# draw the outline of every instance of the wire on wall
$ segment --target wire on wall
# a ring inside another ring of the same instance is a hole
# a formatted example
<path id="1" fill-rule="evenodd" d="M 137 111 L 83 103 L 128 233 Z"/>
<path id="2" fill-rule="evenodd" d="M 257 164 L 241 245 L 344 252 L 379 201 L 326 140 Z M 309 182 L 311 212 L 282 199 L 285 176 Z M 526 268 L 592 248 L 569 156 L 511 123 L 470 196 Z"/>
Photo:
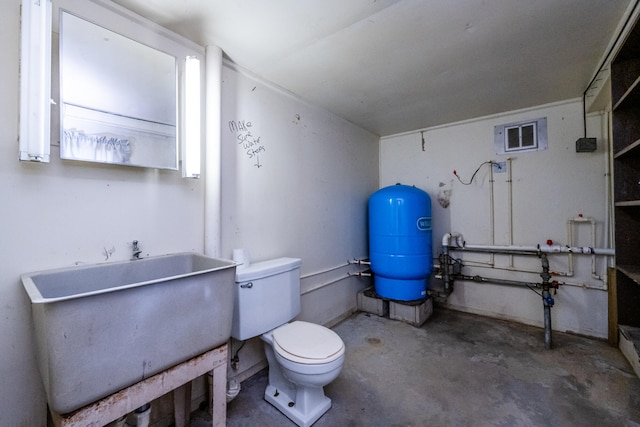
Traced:
<path id="1" fill-rule="evenodd" d="M 490 165 L 494 162 L 490 161 L 486 161 L 481 164 L 480 165 L 473 174 L 471 178 L 468 182 L 464 182 L 460 176 L 458 175 L 456 170 L 453 171 L 453 173 L 460 182 L 464 185 L 470 185 L 473 181 L 479 171 L 485 164 L 490 164 Z"/>

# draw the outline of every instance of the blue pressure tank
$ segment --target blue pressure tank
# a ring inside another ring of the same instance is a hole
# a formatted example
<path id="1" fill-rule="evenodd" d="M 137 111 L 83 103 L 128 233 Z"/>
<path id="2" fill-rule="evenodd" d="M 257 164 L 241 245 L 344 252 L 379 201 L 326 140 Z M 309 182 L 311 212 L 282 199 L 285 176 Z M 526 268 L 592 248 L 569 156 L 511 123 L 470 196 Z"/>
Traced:
<path id="1" fill-rule="evenodd" d="M 415 187 L 399 184 L 379 189 L 371 195 L 368 202 L 369 226 L 369 254 L 376 292 L 379 296 L 393 300 L 410 301 L 426 298 L 428 278 L 432 270 L 432 252 L 431 199 L 427 193 Z"/>

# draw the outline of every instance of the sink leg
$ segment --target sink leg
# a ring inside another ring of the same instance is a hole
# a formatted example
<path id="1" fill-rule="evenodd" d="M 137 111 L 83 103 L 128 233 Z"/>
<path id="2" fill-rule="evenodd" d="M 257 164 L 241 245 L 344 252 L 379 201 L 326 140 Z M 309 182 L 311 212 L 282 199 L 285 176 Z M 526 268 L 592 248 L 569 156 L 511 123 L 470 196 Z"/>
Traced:
<path id="1" fill-rule="evenodd" d="M 176 427 L 188 427 L 190 423 L 191 394 L 191 382 L 187 382 L 187 383 L 173 390 L 174 410 L 174 419 Z"/>
<path id="2" fill-rule="evenodd" d="M 226 397 L 227 375 L 227 364 L 225 359 L 225 363 L 218 364 L 212 371 L 213 381 L 212 393 L 210 397 L 211 401 L 212 415 L 212 427 L 222 427 L 226 426 Z M 225 352 L 225 357 L 226 359 L 226 350 Z"/>

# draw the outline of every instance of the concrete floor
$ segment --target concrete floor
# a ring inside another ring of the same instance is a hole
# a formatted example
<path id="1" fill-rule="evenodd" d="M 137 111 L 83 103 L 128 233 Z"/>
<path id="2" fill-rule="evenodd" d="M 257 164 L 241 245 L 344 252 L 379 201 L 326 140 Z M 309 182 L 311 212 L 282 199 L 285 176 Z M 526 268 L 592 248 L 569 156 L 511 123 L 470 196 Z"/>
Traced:
<path id="1" fill-rule="evenodd" d="M 346 361 L 339 378 L 324 389 L 333 402 L 332 408 L 316 422 L 315 427 L 354 426 L 640 426 L 640 381 L 621 353 L 604 342 L 562 333 L 553 333 L 553 350 L 545 350 L 543 330 L 536 328 L 438 308 L 420 329 L 401 322 L 358 312 L 334 328 L 346 343 Z M 262 399 L 268 376 L 265 369 L 243 383 L 240 395 L 228 405 L 227 426 L 295 426 L 287 418 Z M 203 420 L 201 413 L 191 424 L 198 427 Z"/>

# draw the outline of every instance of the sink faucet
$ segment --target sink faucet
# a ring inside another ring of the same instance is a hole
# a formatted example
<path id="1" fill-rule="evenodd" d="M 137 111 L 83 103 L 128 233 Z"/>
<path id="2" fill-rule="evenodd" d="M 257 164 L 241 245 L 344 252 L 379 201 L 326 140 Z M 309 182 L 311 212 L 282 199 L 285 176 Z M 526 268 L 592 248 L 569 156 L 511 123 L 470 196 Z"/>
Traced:
<path id="1" fill-rule="evenodd" d="M 132 243 L 132 249 L 133 253 L 132 256 L 132 260 L 134 260 L 141 259 L 140 255 L 142 252 L 138 245 L 138 240 L 134 240 Z"/>

